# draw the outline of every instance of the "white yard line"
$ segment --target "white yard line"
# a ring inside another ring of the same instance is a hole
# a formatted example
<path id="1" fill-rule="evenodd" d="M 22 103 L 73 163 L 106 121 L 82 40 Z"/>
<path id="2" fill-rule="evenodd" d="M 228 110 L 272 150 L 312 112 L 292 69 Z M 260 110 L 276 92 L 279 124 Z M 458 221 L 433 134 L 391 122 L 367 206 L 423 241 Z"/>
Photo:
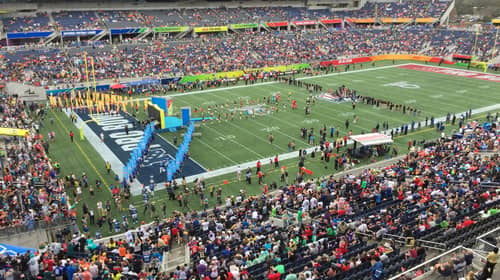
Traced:
<path id="1" fill-rule="evenodd" d="M 197 139 L 197 141 L 198 141 L 212 150 L 216 153 L 220 155 L 229 161 L 233 163 L 237 164 L 237 162 L 233 160 L 217 150 L 207 143 L 201 140 L 202 139 Z M 191 177 L 195 176 L 197 177 L 202 174 L 198 174 L 199 175 L 188 176 Z M 234 165 L 236 166 L 238 165 Z M 203 174 L 205 173 L 201 173 Z"/>
<path id="2" fill-rule="evenodd" d="M 228 124 L 243 132 L 244 133 L 249 134 L 252 136 L 256 136 L 256 135 L 232 123 L 232 121 L 229 121 L 225 120 L 224 123 Z M 267 144 L 268 143 L 269 143 L 267 139 L 265 138 L 260 137 L 256 137 L 257 139 L 258 140 L 263 142 Z M 287 150 L 273 143 L 272 145 L 281 150 L 285 151 Z M 188 102 L 182 100 L 180 101 L 184 104 L 190 105 Z M 204 125 L 203 127 L 205 127 Z"/>
<path id="3" fill-rule="evenodd" d="M 219 176 L 227 174 L 232 173 L 236 174 L 238 167 L 243 170 L 249 167 L 251 168 L 255 167 L 257 160 L 253 160 L 245 163 L 237 164 L 233 166 L 222 168 L 204 173 L 187 177 L 186 178 L 187 182 L 191 182 L 198 178 L 202 176 L 205 179 Z M 480 114 L 486 112 L 500 109 L 500 103 L 488 106 L 475 109 L 472 110 L 472 115 Z M 294 151 L 292 152 L 278 155 L 279 161 L 296 158 L 298 157 L 298 151 Z M 316 146 L 305 149 L 309 155 L 314 149 L 319 149 L 319 146 Z M 445 121 L 447 116 L 443 116 L 435 119 L 435 123 L 438 122 Z M 266 157 L 259 160 L 265 163 L 270 157 Z M 459 116 L 466 113 L 468 111 L 463 111 L 465 112 L 456 113 L 457 116 Z M 421 127 L 424 127 L 426 121 L 420 121 Z M 391 130 L 390 130 L 380 132 L 389 135 Z M 352 140 L 348 140 L 347 144 L 352 144 Z M 414 125 L 418 128 L 418 122 Z M 401 128 L 399 126 L 394 128 Z"/>
<path id="4" fill-rule="evenodd" d="M 251 149 L 240 143 L 231 139 L 228 139 L 228 141 L 232 142 L 240 146 L 250 152 L 258 156 L 259 157 L 263 157 L 263 155 L 258 153 L 252 149 Z M 206 126 L 204 127 L 212 130 L 216 133 L 222 136 L 226 136 L 226 134 L 220 132 L 216 129 L 209 126 Z"/>

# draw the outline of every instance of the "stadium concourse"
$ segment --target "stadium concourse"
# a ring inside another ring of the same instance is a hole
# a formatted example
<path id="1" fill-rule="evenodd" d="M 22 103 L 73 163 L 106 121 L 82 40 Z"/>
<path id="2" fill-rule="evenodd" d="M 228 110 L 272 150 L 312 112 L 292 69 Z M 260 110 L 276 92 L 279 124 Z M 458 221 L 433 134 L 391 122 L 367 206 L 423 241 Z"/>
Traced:
<path id="1" fill-rule="evenodd" d="M 3 179 L 0 192 L 0 236 L 52 227 L 62 224 L 69 225 L 56 231 L 52 239 L 36 248 L 0 244 L 0 279 L 112 280 L 127 279 L 235 279 L 303 280 L 318 279 L 408 279 L 433 278 L 498 279 L 498 227 L 500 223 L 500 175 L 498 102 L 482 109 L 463 112 L 456 133 L 421 143 L 410 143 L 407 154 L 368 167 L 317 178 L 304 178 L 301 171 L 291 183 L 284 181 L 253 196 L 242 191 L 237 195 L 223 198 L 218 190 L 208 189 L 201 178 L 193 184 L 204 210 L 175 211 L 167 217 L 167 207 L 148 203 L 149 191 L 143 191 L 145 214 L 149 207 L 152 223 L 141 222 L 128 185 L 116 177 L 103 149 L 89 154 L 75 140 L 75 132 L 87 122 L 95 141 L 110 136 L 91 116 L 82 112 L 94 106 L 73 106 L 73 98 L 67 104 L 68 121 L 49 111 L 64 110 L 59 106 L 25 101 L 5 87 L 6 83 L 15 82 L 56 91 L 85 94 L 91 77 L 94 89 L 102 82 L 137 81 L 144 78 L 165 79 L 166 83 L 131 87 L 120 92 L 129 98 L 172 91 L 183 92 L 230 84 L 227 78 L 208 75 L 209 79 L 184 82 L 181 77 L 260 68 L 255 74 L 246 73 L 240 82 L 247 83 L 271 74 L 264 67 L 298 64 L 308 65 L 297 74 L 308 75 L 348 70 L 347 66 L 331 65 L 334 60 L 383 54 L 418 54 L 436 58 L 442 63 L 465 62 L 465 67 L 473 67 L 479 60 L 483 71 L 498 69 L 498 29 L 483 24 L 480 32 L 470 28 L 458 29 L 442 25 L 453 7 L 454 1 L 417 0 L 382 3 L 360 1 L 363 5 L 352 10 L 312 9 L 305 7 L 257 7 L 121 10 L 117 9 L 44 10 L 1 17 L 6 38 L 0 38 L 0 127 L 7 129 L 1 161 Z M 43 134 L 48 126 L 61 126 L 74 144 L 63 148 L 70 161 L 86 161 L 99 176 L 90 180 L 86 174 L 63 173 L 64 167 L 51 158 L 56 137 L 53 131 Z M 182 206 L 189 193 L 187 183 L 167 185 L 169 200 Z M 131 129 L 144 127 L 125 109 L 117 116 L 129 122 Z M 143 169 L 142 182 L 159 174 L 160 164 Z M 188 158 L 184 172 L 201 173 L 206 169 Z M 187 261 L 170 267 L 174 253 L 185 249 Z M 158 136 L 152 143 L 175 153 L 176 147 Z M 162 36 L 146 32 L 158 27 L 181 31 Z M 101 175 L 93 163 L 105 159 L 107 174 Z M 233 32 L 219 27 L 243 24 L 257 23 Z M 224 31 L 197 35 L 196 28 L 211 28 Z M 119 235 L 103 238 L 99 231 L 104 227 Z M 96 211 L 84 198 L 99 196 Z M 474 113 L 488 113 L 486 119 L 476 120 Z M 129 157 L 125 150 L 118 156 L 123 163 Z M 129 29 L 118 37 L 111 30 Z M 217 199 L 215 205 L 208 205 L 208 195 Z M 74 130 L 66 131 L 65 122 L 70 122 Z M 498 75 L 483 74 L 494 82 Z M 74 153 L 78 148 L 84 158 L 77 158 Z M 297 28 L 312 22 L 312 28 Z M 449 117 L 435 122 L 450 122 Z M 98 229 L 90 235 L 90 226 Z M 296 27 L 279 29 L 290 24 Z"/>

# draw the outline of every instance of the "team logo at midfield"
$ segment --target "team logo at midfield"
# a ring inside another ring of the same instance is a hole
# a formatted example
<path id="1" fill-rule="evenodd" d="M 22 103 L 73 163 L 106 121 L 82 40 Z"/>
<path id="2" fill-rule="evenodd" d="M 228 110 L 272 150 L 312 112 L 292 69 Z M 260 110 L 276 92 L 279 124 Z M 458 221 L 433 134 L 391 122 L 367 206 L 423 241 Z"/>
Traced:
<path id="1" fill-rule="evenodd" d="M 229 111 L 233 112 L 234 111 L 241 111 L 246 115 L 254 115 L 252 114 L 259 115 L 264 115 L 269 114 L 268 110 L 266 110 L 266 107 L 267 106 L 258 104 L 259 105 L 252 105 L 244 106 L 240 108 L 236 109 L 230 109 Z"/>
<path id="2" fill-rule="evenodd" d="M 400 81 L 398 82 L 385 84 L 382 86 L 390 86 L 403 88 L 408 89 L 420 89 L 420 86 L 415 84 L 411 84 L 405 81 Z"/>
<path id="3" fill-rule="evenodd" d="M 351 99 L 349 98 L 344 98 L 334 95 L 330 93 L 322 93 L 316 96 L 319 99 L 326 101 L 335 103 L 339 103 L 351 101 Z"/>

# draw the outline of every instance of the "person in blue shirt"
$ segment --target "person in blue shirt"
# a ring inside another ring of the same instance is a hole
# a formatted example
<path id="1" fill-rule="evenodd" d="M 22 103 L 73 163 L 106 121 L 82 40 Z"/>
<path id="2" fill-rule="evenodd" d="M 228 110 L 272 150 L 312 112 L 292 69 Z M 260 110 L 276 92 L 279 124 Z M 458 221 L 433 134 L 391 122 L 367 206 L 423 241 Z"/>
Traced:
<path id="1" fill-rule="evenodd" d="M 73 280 L 73 276 L 74 274 L 77 270 L 76 266 L 72 263 L 67 263 L 65 267 L 64 271 L 68 280 Z"/>
<path id="2" fill-rule="evenodd" d="M 384 273 L 383 265 L 379 257 L 374 257 L 376 258 L 372 259 L 372 266 L 371 270 L 372 274 L 372 279 L 375 280 L 379 280 L 383 279 Z"/>

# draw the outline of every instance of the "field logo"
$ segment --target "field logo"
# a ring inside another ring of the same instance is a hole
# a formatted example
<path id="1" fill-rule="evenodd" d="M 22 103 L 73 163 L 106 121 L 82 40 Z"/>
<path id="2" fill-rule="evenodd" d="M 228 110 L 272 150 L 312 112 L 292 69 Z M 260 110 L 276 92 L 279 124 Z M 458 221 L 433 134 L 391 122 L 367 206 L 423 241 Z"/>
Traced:
<path id="1" fill-rule="evenodd" d="M 339 114 L 343 117 L 350 117 L 355 115 L 355 113 L 351 112 L 346 112 Z"/>
<path id="2" fill-rule="evenodd" d="M 259 105 L 254 105 L 244 106 L 240 108 L 236 109 L 229 109 L 230 112 L 241 111 L 242 111 L 244 115 L 251 115 L 255 113 L 255 115 L 266 115 L 269 113 L 266 109 L 265 105 L 257 104 Z"/>
<path id="3" fill-rule="evenodd" d="M 148 166 L 161 165 L 165 164 L 169 160 L 175 160 L 173 156 L 169 154 L 168 153 L 165 149 L 160 146 L 155 144 L 156 145 L 151 145 L 151 146 L 143 162 L 143 166 Z"/>
<path id="4" fill-rule="evenodd" d="M 389 86 L 398 87 L 406 89 L 420 89 L 420 86 L 415 84 L 411 84 L 405 81 L 400 81 L 398 82 L 385 84 L 382 86 Z"/>
<path id="5" fill-rule="evenodd" d="M 337 103 L 341 103 L 351 101 L 351 99 L 349 98 L 342 98 L 338 96 L 334 95 L 330 93 L 322 93 L 318 95 L 315 96 L 319 99 L 330 102 Z"/>
<path id="6" fill-rule="evenodd" d="M 317 119 L 311 119 L 307 118 L 303 120 L 302 123 L 309 124 L 317 123 L 320 121 Z"/>
<path id="7" fill-rule="evenodd" d="M 261 131 L 268 132 L 268 133 L 271 132 L 275 131 L 280 130 L 280 127 L 276 126 L 271 126 L 273 127 L 267 127 L 260 129 Z"/>

